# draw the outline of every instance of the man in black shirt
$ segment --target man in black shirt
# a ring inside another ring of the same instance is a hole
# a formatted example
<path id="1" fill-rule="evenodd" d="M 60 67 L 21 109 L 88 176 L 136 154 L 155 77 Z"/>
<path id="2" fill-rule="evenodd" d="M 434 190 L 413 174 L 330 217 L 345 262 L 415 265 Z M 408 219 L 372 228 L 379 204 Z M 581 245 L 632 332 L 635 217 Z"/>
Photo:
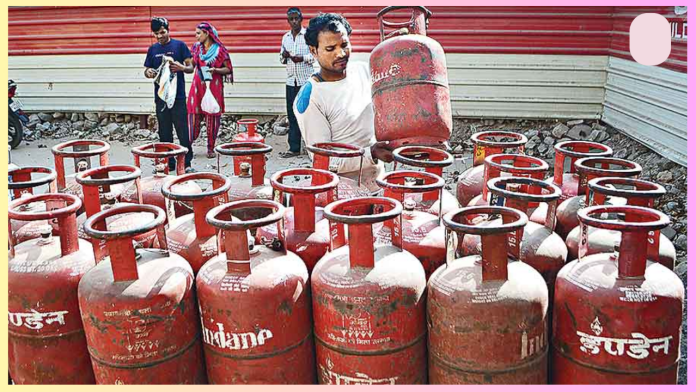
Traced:
<path id="1" fill-rule="evenodd" d="M 191 52 L 184 42 L 169 38 L 169 24 L 166 18 L 154 17 L 151 21 L 151 29 L 158 42 L 149 47 L 144 65 L 146 69 L 144 73 L 146 77 L 151 79 L 157 77 L 157 69 L 161 66 L 163 56 L 169 56 L 175 60 L 170 66 L 170 71 L 177 74 L 177 90 L 175 102 L 172 108 L 168 108 L 165 102 L 157 96 L 158 84 L 154 85 L 159 138 L 161 142 L 173 142 L 173 127 L 176 130 L 180 145 L 188 149 L 185 161 L 186 172 L 192 172 L 191 163 L 193 156 L 193 150 L 190 142 L 187 119 L 184 71 L 188 68 L 192 68 L 191 57 Z M 169 171 L 175 171 L 175 159 L 169 158 Z"/>

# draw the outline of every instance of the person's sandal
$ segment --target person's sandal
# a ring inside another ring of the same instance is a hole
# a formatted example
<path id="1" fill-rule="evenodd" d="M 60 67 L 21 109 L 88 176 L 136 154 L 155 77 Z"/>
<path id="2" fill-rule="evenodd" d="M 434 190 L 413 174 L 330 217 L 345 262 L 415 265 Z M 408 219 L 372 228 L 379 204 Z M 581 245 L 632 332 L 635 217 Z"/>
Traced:
<path id="1" fill-rule="evenodd" d="M 193 167 L 189 167 L 185 169 L 185 173 L 187 174 L 196 173 L 196 171 Z"/>
<path id="2" fill-rule="evenodd" d="M 301 155 L 300 152 L 288 151 L 281 153 L 280 156 L 282 158 L 287 158 L 296 157 Z"/>
<path id="3" fill-rule="evenodd" d="M 216 157 L 216 154 L 213 152 L 208 152 L 207 154 L 207 158 L 210 159 L 212 159 Z"/>

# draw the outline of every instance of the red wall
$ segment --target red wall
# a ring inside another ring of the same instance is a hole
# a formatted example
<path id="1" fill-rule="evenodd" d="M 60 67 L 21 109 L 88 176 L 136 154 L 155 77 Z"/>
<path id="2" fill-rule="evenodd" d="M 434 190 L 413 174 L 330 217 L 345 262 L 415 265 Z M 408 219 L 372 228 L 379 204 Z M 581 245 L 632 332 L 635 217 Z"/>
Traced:
<path id="1" fill-rule="evenodd" d="M 9 55 L 144 53 L 153 41 L 149 28 L 150 15 L 165 16 L 170 20 L 173 37 L 192 44 L 195 25 L 201 21 L 209 21 L 215 25 L 225 43 L 233 53 L 277 52 L 282 34 L 288 29 L 284 7 L 15 7 L 9 9 Z M 630 59 L 628 35 L 631 19 L 641 12 L 657 12 L 673 18 L 672 7 L 430 7 L 434 14 L 430 24 L 429 35 L 440 42 L 448 53 L 491 53 L 613 55 Z M 302 7 L 306 20 L 321 10 L 344 13 L 354 28 L 352 40 L 355 51 L 368 52 L 379 42 L 376 14 L 382 7 Z M 673 40 L 672 56 L 663 66 L 683 72 L 686 72 L 686 41 Z"/>

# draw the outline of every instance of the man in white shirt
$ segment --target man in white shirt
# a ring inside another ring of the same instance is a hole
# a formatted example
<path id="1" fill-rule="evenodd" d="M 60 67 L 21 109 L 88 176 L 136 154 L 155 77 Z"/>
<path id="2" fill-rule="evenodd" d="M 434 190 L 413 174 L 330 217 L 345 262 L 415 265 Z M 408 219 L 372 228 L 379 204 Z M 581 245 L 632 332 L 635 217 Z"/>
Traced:
<path id="1" fill-rule="evenodd" d="M 349 37 L 352 31 L 350 24 L 343 16 L 336 14 L 321 14 L 311 20 L 305 34 L 305 38 L 312 54 L 320 66 L 320 71 L 312 76 L 301 89 L 295 101 L 294 109 L 303 139 L 307 145 L 325 142 L 335 142 L 352 144 L 366 149 L 366 156 L 347 159 L 342 159 L 338 162 L 332 160 L 331 164 L 342 176 L 357 179 L 362 158 L 362 178 L 366 186 L 375 193 L 380 190 L 374 180 L 384 171 L 384 165 L 380 161 L 391 162 L 393 158 L 388 142 L 376 142 L 374 127 L 374 114 L 371 96 L 371 79 L 368 64 L 359 62 L 349 62 L 351 47 Z"/>
<path id="2" fill-rule="evenodd" d="M 314 59 L 305 40 L 305 30 L 302 26 L 303 17 L 300 9 L 296 7 L 292 7 L 287 10 L 287 17 L 291 30 L 284 35 L 282 39 L 280 53 L 280 59 L 281 63 L 286 65 L 287 78 L 286 79 L 286 104 L 289 123 L 289 129 L 288 138 L 289 150 L 281 155 L 281 157 L 290 157 L 299 155 L 301 151 L 301 135 L 293 109 L 293 103 L 300 89 L 314 72 L 313 67 Z"/>

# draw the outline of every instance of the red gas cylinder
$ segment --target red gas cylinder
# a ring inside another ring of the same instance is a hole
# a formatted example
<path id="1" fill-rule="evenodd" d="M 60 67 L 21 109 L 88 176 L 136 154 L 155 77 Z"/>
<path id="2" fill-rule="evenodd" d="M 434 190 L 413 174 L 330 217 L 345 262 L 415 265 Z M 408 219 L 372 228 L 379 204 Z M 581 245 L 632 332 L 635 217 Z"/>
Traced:
<path id="1" fill-rule="evenodd" d="M 167 143 L 155 142 L 132 148 L 131 152 L 134 158 L 134 162 L 137 167 L 141 167 L 141 158 L 153 159 L 155 167 L 155 174 L 150 177 L 141 178 L 142 199 L 142 203 L 155 206 L 167 210 L 166 202 L 161 190 L 164 183 L 169 180 L 175 177 L 174 175 L 169 175 L 168 158 L 176 158 L 176 176 L 181 175 L 184 174 L 184 159 L 188 149 L 179 145 L 172 143 Z M 132 185 L 123 192 L 121 200 L 128 203 L 138 203 L 138 197 L 135 185 Z M 176 217 L 183 216 L 192 212 L 192 208 L 188 205 L 182 202 L 174 202 L 174 211 Z M 202 192 L 200 188 L 196 183 L 179 184 L 180 189 L 176 189 L 182 193 L 194 194 Z"/>
<path id="2" fill-rule="evenodd" d="M 52 169 L 47 167 L 33 166 L 27 167 L 16 167 L 8 171 L 8 188 L 12 193 L 13 200 L 30 196 L 34 193 L 34 189 L 41 186 L 48 185 L 48 193 L 56 193 L 56 172 Z M 15 243 L 21 243 L 31 239 L 39 238 L 46 227 L 52 227 L 52 235 L 59 235 L 58 227 L 45 220 L 37 220 L 27 221 L 11 220 L 11 225 L 10 229 L 14 236 Z M 44 212 L 47 203 L 34 203 L 30 204 L 24 204 L 17 208 L 22 212 Z M 44 174 L 37 179 L 32 177 L 36 174 Z"/>
<path id="3" fill-rule="evenodd" d="M 26 221 L 55 219 L 60 230 L 60 236 L 52 236 L 49 229 L 42 238 L 29 240 L 16 245 L 10 235 L 9 271 L 8 275 L 9 349 L 9 371 L 16 384 L 93 384 L 95 380 L 91 365 L 78 304 L 78 283 L 85 272 L 95 265 L 91 244 L 77 237 L 76 213 L 80 208 L 81 202 L 77 196 L 66 194 L 44 194 L 22 198 L 13 202 L 9 210 L 9 219 Z M 24 212 L 20 207 L 29 203 L 51 202 L 56 209 Z"/>
<path id="4" fill-rule="evenodd" d="M 547 182 L 551 182 L 562 189 L 562 193 L 561 202 L 571 197 L 577 196 L 579 176 L 576 170 L 575 163 L 578 159 L 594 157 L 609 157 L 613 154 L 613 150 L 604 144 L 584 141 L 566 141 L 555 144 L 554 148 L 556 152 L 555 157 L 553 177 L 546 179 Z"/>
<path id="5" fill-rule="evenodd" d="M 461 206 L 467 206 L 473 198 L 482 194 L 484 186 L 484 161 L 487 156 L 508 152 L 513 152 L 519 154 L 524 153 L 524 147 L 527 142 L 526 136 L 515 132 L 501 131 L 487 131 L 473 134 L 471 137 L 474 147 L 473 166 L 466 170 L 459 176 L 457 186 L 457 198 Z"/>
<path id="6" fill-rule="evenodd" d="M 233 139 L 233 143 L 265 143 L 265 138 L 261 135 L 257 133 L 258 119 L 241 119 L 237 121 L 237 130 L 246 132 L 240 132 L 235 135 Z M 241 171 L 240 165 L 245 162 L 250 164 L 252 159 L 250 156 L 238 155 L 233 158 L 234 173 L 238 176 L 240 175 Z"/>
<path id="7" fill-rule="evenodd" d="M 235 201 L 251 199 L 266 200 L 273 200 L 273 189 L 270 184 L 270 180 L 265 178 L 266 170 L 266 157 L 272 150 L 272 146 L 257 142 L 240 142 L 238 143 L 228 143 L 217 146 L 214 150 L 218 153 L 217 160 L 218 173 L 222 173 L 221 156 L 232 156 L 235 163 L 238 157 L 247 157 L 248 159 L 240 164 L 239 171 L 234 173 L 235 177 L 230 177 L 231 183 L 229 194 L 229 201 Z M 261 210 L 256 211 L 252 210 L 237 211 L 238 218 L 250 220 L 264 216 L 265 211 Z"/>
<path id="8" fill-rule="evenodd" d="M 440 215 L 417 210 L 417 204 L 412 197 L 421 194 L 442 191 L 446 182 L 440 177 L 431 173 L 417 171 L 403 170 L 388 173 L 377 179 L 377 183 L 384 189 L 384 196 L 395 199 L 403 204 L 403 211 L 401 219 L 401 234 L 403 249 L 417 257 L 425 269 L 426 281 L 434 271 L 445 262 L 446 255 L 445 232 Z M 393 220 L 386 220 L 383 225 L 375 225 L 375 239 L 381 243 L 390 244 L 394 227 Z M 414 182 L 420 185 L 409 185 Z M 437 199 L 443 200 L 437 195 Z M 440 209 L 438 205 L 436 210 Z"/>
<path id="9" fill-rule="evenodd" d="M 58 144 L 52 147 L 52 151 L 54 158 L 54 164 L 57 174 L 57 182 L 58 192 L 77 195 L 82 201 L 82 187 L 75 182 L 75 174 L 84 171 L 91 167 L 91 158 L 95 156 L 99 156 L 99 166 L 105 166 L 109 164 L 108 151 L 110 150 L 110 146 L 107 142 L 99 140 L 74 140 Z M 74 174 L 66 176 L 65 163 L 65 158 L 72 158 L 75 164 Z M 123 191 L 123 187 L 114 187 L 112 191 L 115 197 L 120 197 Z M 85 211 L 82 209 L 79 212 L 80 214 Z M 90 147 L 96 147 L 91 150 Z"/>
<path id="10" fill-rule="evenodd" d="M 308 284 L 309 276 L 303 261 L 295 254 L 286 250 L 282 235 L 274 245 L 274 249 L 261 245 L 248 247 L 247 230 L 273 224 L 282 225 L 284 209 L 280 203 L 262 200 L 237 201 L 212 209 L 207 216 L 208 223 L 221 231 L 226 251 L 205 264 L 198 275 L 196 282 L 203 334 L 208 377 L 211 384 L 314 384 L 316 380 L 312 335 L 311 300 Z M 268 213 L 265 217 L 251 221 L 235 220 L 228 217 L 248 208 L 262 209 Z"/>
<path id="11" fill-rule="evenodd" d="M 519 261 L 519 245 L 517 232 L 523 230 L 528 218 L 521 212 L 510 208 L 509 207 L 468 207 L 448 214 L 443 218 L 447 228 L 448 260 L 429 279 L 427 297 L 429 357 L 429 375 L 431 384 L 545 384 L 547 380 L 547 328 L 548 291 L 542 276 L 528 264 Z M 455 259 L 455 248 L 460 235 L 481 236 L 482 249 L 479 254 Z M 492 218 L 502 215 L 494 224 L 482 226 L 471 222 L 484 214 Z"/>
<path id="12" fill-rule="evenodd" d="M 586 158 L 580 159 L 575 162 L 575 167 L 579 177 L 575 194 L 578 195 L 562 201 L 557 210 L 557 222 L 556 231 L 561 237 L 565 239 L 572 229 L 579 225 L 579 221 L 577 215 L 577 211 L 584 207 L 587 190 L 587 182 L 595 178 L 608 177 L 621 177 L 626 178 L 631 177 L 635 178 L 641 174 L 643 168 L 638 164 L 630 161 L 617 158 Z M 608 202 L 609 204 L 624 205 L 625 201 L 618 198 L 612 198 Z M 534 220 L 538 219 L 533 215 Z"/>
<path id="13" fill-rule="evenodd" d="M 370 70 L 372 77 L 372 97 L 375 115 L 375 133 L 378 141 L 390 141 L 396 147 L 404 144 L 441 145 L 449 140 L 452 128 L 452 118 L 445 52 L 438 42 L 426 36 L 428 18 L 433 14 L 423 6 L 392 6 L 382 9 L 378 14 L 381 43 L 374 48 L 370 56 Z M 387 16 L 392 16 L 400 10 L 409 10 L 410 20 L 403 22 L 392 22 L 385 20 Z M 385 28 L 398 29 L 385 34 Z"/>
<path id="14" fill-rule="evenodd" d="M 425 306 L 425 273 L 418 259 L 408 252 L 402 250 L 400 230 L 393 230 L 392 244 L 376 244 L 373 237 L 373 224 L 395 219 L 394 227 L 400 227 L 401 203 L 391 198 L 368 197 L 339 201 L 329 204 L 323 212 L 331 222 L 332 250 L 316 265 L 311 278 L 318 373 L 320 384 L 423 384 L 427 382 L 427 364 Z M 344 225 L 348 226 L 348 246 L 345 246 Z"/>
<path id="15" fill-rule="evenodd" d="M 626 205 L 654 208 L 654 201 L 666 193 L 665 188 L 658 184 L 642 180 L 627 178 L 611 177 L 607 178 L 597 178 L 588 182 L 589 190 L 585 203 L 589 206 L 606 204 L 607 198 L 612 197 L 618 197 L 626 200 Z M 586 255 L 592 255 L 598 253 L 609 253 L 613 252 L 615 244 L 621 240 L 621 233 L 617 231 L 602 230 L 590 227 L 587 234 Z M 667 237 L 656 232 L 650 232 L 648 240 L 651 244 L 655 241 L 658 245 L 650 248 L 650 250 L 658 250 L 658 254 L 649 254 L 648 256 L 651 260 L 655 260 L 669 269 L 673 269 L 676 258 L 676 251 L 674 246 Z M 580 236 L 580 226 L 573 229 L 566 238 L 566 242 L 569 252 L 569 260 L 575 260 L 578 256 L 578 244 Z"/>
<path id="16" fill-rule="evenodd" d="M 329 193 L 328 199 L 334 201 L 339 180 L 337 175 L 328 171 L 313 169 L 290 169 L 275 173 L 271 179 L 272 186 L 279 193 L 275 200 L 283 200 L 283 193 L 291 193 L 295 206 L 287 209 L 284 218 L 286 245 L 288 250 L 298 255 L 305 263 L 309 271 L 313 269 L 316 263 L 325 255 L 329 248 L 329 222 L 324 218 L 323 209 L 316 206 L 315 201 L 317 195 L 321 193 Z M 258 228 L 256 235 L 257 243 L 262 244 L 270 243 L 279 237 L 275 226 L 265 226 Z M 305 186 L 301 184 L 307 180 L 297 180 L 295 176 L 312 176 L 311 183 L 316 185 Z M 285 183 L 285 179 L 295 179 L 295 184 Z"/>
<path id="17" fill-rule="evenodd" d="M 90 217 L 99 212 L 126 203 L 117 203 L 111 190 L 115 186 L 122 184 L 134 183 L 140 196 L 140 180 L 141 170 L 135 166 L 123 165 L 111 165 L 99 167 L 78 173 L 75 181 L 83 187 L 85 213 L 78 216 L 78 237 L 92 242 L 96 263 L 101 262 L 107 255 L 106 241 L 90 237 L 84 230 L 84 222 Z M 111 229 L 124 229 L 131 227 L 148 218 L 149 214 L 144 213 L 120 216 L 106 221 Z M 155 230 L 133 237 L 137 247 L 151 248 L 158 246 Z M 111 173 L 126 173 L 117 177 L 111 177 Z"/>
<path id="18" fill-rule="evenodd" d="M 578 211 L 581 223 L 582 243 L 587 243 L 587 226 L 622 232 L 618 251 L 587 256 L 580 250 L 579 259 L 568 264 L 559 273 L 556 284 L 553 324 L 551 380 L 554 384 L 675 384 L 677 379 L 684 293 L 684 287 L 678 276 L 649 256 L 657 253 L 655 243 L 649 243 L 650 231 L 657 231 L 668 226 L 669 218 L 660 212 L 648 208 L 631 206 L 593 206 Z M 625 214 L 626 221 L 600 219 L 601 214 Z"/>
<path id="19" fill-rule="evenodd" d="M 547 174 L 549 167 L 548 163 L 541 159 L 530 156 L 517 154 L 494 154 L 486 157 L 484 161 L 484 184 L 482 194 L 475 197 L 470 201 L 469 206 L 482 206 L 489 205 L 490 196 L 487 184 L 493 179 L 512 176 L 542 180 Z M 537 186 L 531 187 L 524 183 L 516 184 L 521 187 L 520 191 L 525 193 L 536 194 L 541 191 Z M 532 207 L 538 206 L 538 203 L 532 203 Z"/>
<path id="20" fill-rule="evenodd" d="M 206 380 L 194 290 L 194 275 L 187 260 L 164 249 L 133 249 L 133 236 L 157 230 L 159 244 L 167 244 L 164 230 L 165 212 L 156 206 L 146 205 L 123 205 L 98 213 L 85 221 L 85 232 L 94 238 L 106 240 L 109 257 L 87 272 L 80 281 L 78 290 L 80 309 L 97 384 L 203 384 Z M 146 213 L 155 215 L 154 219 L 141 222 L 139 226 L 118 231 L 102 230 L 107 220 L 127 213 Z"/>
<path id="21" fill-rule="evenodd" d="M 167 234 L 169 250 L 187 260 L 191 266 L 195 275 L 206 262 L 218 254 L 216 230 L 206 222 L 206 214 L 213 208 L 228 202 L 228 193 L 231 183 L 230 179 L 219 174 L 202 172 L 198 173 L 186 174 L 167 181 L 161 189 L 166 198 L 174 201 L 192 203 L 193 207 L 193 214 L 188 214 L 178 218 L 170 216 Z M 178 191 L 178 186 L 190 181 L 211 181 L 211 186 L 207 190 L 193 194 Z"/>
<path id="22" fill-rule="evenodd" d="M 534 205 L 541 206 L 546 213 L 544 221 L 540 223 L 530 221 L 525 225 L 520 243 L 520 260 L 536 269 L 543 277 L 552 296 L 556 275 L 565 264 L 568 258 L 568 251 L 562 238 L 554 232 L 556 221 L 556 208 L 562 192 L 559 187 L 537 179 L 512 177 L 493 179 L 488 182 L 488 187 L 491 194 L 491 205 L 504 206 L 512 208 L 522 212 L 529 216 L 535 210 Z M 480 242 L 478 237 L 472 236 L 464 236 L 464 255 L 480 254 Z M 473 243 L 466 241 L 473 239 Z"/>
<path id="23" fill-rule="evenodd" d="M 349 144 L 328 142 L 326 143 L 319 143 L 305 148 L 313 154 L 313 168 L 323 170 L 331 171 L 338 174 L 335 169 L 338 164 L 337 160 L 361 157 L 361 163 L 360 170 L 356 173 L 357 179 L 352 176 L 339 175 L 339 183 L 337 193 L 338 200 L 342 200 L 372 195 L 370 191 L 363 183 L 362 174 L 362 165 L 364 158 L 365 149 Z M 316 202 L 318 207 L 325 207 L 329 202 L 325 193 L 317 195 Z"/>
<path id="24" fill-rule="evenodd" d="M 395 171 L 398 163 L 408 166 L 424 168 L 426 172 L 434 174 L 443 178 L 443 169 L 453 164 L 454 160 L 453 156 L 447 152 L 437 148 L 420 146 L 404 146 L 394 150 L 393 155 L 395 163 L 394 168 Z M 460 207 L 456 197 L 444 188 L 439 190 L 411 195 L 412 200 L 416 201 L 416 210 L 421 211 L 428 212 L 435 215 L 445 214 Z M 440 192 L 443 198 L 440 201 Z M 442 210 L 439 209 L 442 204 Z"/>

